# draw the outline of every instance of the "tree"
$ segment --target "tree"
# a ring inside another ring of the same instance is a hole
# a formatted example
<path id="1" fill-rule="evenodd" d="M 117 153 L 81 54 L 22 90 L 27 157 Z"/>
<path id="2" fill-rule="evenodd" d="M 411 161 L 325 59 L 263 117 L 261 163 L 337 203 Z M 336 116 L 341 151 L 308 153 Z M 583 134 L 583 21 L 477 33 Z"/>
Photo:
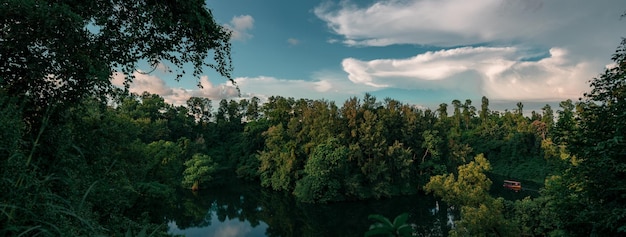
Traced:
<path id="1" fill-rule="evenodd" d="M 209 122 L 212 116 L 212 104 L 211 100 L 207 98 L 195 97 L 190 97 L 186 102 L 187 108 L 190 114 L 194 117 L 196 122 L 200 124 L 205 124 Z"/>
<path id="2" fill-rule="evenodd" d="M 490 114 L 489 105 L 489 99 L 485 96 L 483 96 L 481 100 L 481 110 L 479 116 L 483 125 L 483 126 L 487 123 L 489 114 Z"/>
<path id="3" fill-rule="evenodd" d="M 448 114 L 447 109 L 448 111 L 448 105 L 445 103 L 441 103 L 438 108 L 437 111 L 437 112 L 439 116 L 440 120 L 444 120 L 448 118 Z"/>
<path id="4" fill-rule="evenodd" d="M 290 191 L 293 187 L 298 177 L 298 172 L 303 168 L 299 166 L 295 152 L 296 146 L 295 141 L 291 140 L 286 131 L 281 123 L 276 126 L 271 127 L 262 135 L 267 138 L 265 139 L 266 149 L 260 152 L 259 157 L 260 162 L 259 173 L 262 187 L 270 187 L 275 190 L 280 191 Z"/>
<path id="5" fill-rule="evenodd" d="M 552 109 L 550 105 L 548 104 L 546 104 L 542 109 L 542 113 L 541 120 L 546 126 L 546 135 L 551 133 L 554 126 L 554 114 Z"/>
<path id="6" fill-rule="evenodd" d="M 228 100 L 224 99 L 223 99 L 221 100 L 220 100 L 218 109 L 215 115 L 216 121 L 219 124 L 223 124 L 227 122 L 228 122 Z"/>
<path id="7" fill-rule="evenodd" d="M 424 140 L 422 147 L 425 151 L 422 157 L 419 165 L 420 169 L 420 176 L 422 176 L 424 171 L 426 171 L 427 178 L 434 174 L 440 174 L 445 172 L 445 165 L 441 161 L 441 150 L 440 146 L 443 141 L 439 135 L 437 130 L 425 130 L 422 135 Z"/>
<path id="8" fill-rule="evenodd" d="M 186 168 L 183 172 L 182 186 L 194 190 L 198 190 L 202 184 L 205 184 L 213 179 L 212 174 L 214 173 L 216 165 L 211 158 L 207 155 L 198 153 L 191 156 L 193 157 L 184 163 Z"/>
<path id="9" fill-rule="evenodd" d="M 255 96 L 256 97 L 252 97 L 248 103 L 245 112 L 245 116 L 247 121 L 252 121 L 256 120 L 260 118 L 260 108 L 259 106 L 260 100 L 259 98 Z"/>
<path id="10" fill-rule="evenodd" d="M 492 182 L 484 173 L 490 170 L 490 165 L 486 158 L 480 153 L 469 163 L 458 167 L 458 178 L 453 174 L 439 175 L 431 177 L 430 182 L 425 185 L 425 191 L 440 197 L 449 204 L 461 206 L 461 220 L 456 222 L 456 228 L 450 232 L 452 236 L 486 236 L 490 235 L 503 236 L 512 236 L 512 228 L 510 223 L 504 216 L 504 200 L 501 198 L 496 199 L 490 196 L 488 192 Z"/>
<path id="11" fill-rule="evenodd" d="M 524 107 L 522 102 L 518 102 L 517 105 L 516 103 L 517 109 L 515 109 L 515 114 L 519 117 L 523 117 L 523 107 Z"/>
<path id="12" fill-rule="evenodd" d="M 576 124 L 575 117 L 575 106 L 572 100 L 570 99 L 560 102 L 559 106 L 563 109 L 558 111 L 558 118 L 557 122 L 555 126 L 555 136 L 556 134 L 555 142 L 558 144 L 565 144 L 572 139 L 572 133 L 574 132 Z"/>
<path id="13" fill-rule="evenodd" d="M 612 67 L 607 69 L 598 77 L 591 80 L 591 91 L 585 94 L 578 107 L 578 124 L 571 124 L 571 112 L 574 107 L 570 102 L 563 104 L 564 111 L 559 116 L 568 119 L 563 122 L 557 122 L 557 128 L 562 138 L 570 145 L 571 152 L 579 159 L 578 163 L 573 165 L 564 174 L 558 187 L 567 187 L 559 191 L 569 197 L 578 197 L 572 201 L 560 203 L 564 208 L 571 208 L 577 212 L 559 215 L 560 220 L 567 225 L 563 227 L 573 235 L 586 236 L 592 235 L 605 236 L 612 236 L 623 235 L 626 230 L 626 198 L 624 194 L 626 187 L 623 181 L 626 177 L 626 161 L 623 156 L 626 152 L 626 142 L 625 138 L 626 124 L 626 71 L 626 39 L 623 39 L 612 59 L 616 64 Z M 575 125 L 580 127 L 573 133 L 568 133 L 560 129 L 570 128 Z M 552 192 L 556 195 L 564 195 L 558 193 Z"/>
<path id="14" fill-rule="evenodd" d="M 464 124 L 465 124 L 465 129 L 468 130 L 471 124 L 471 119 L 475 116 L 476 108 L 470 104 L 473 102 L 469 99 L 466 99 L 466 100 L 462 107 L 463 107 L 463 112 L 462 112 Z"/>
<path id="15" fill-rule="evenodd" d="M 461 121 L 462 116 L 461 113 L 461 109 L 462 105 L 460 100 L 456 99 L 452 101 L 452 105 L 454 106 L 454 110 L 453 114 L 454 122 L 453 127 L 457 133 L 460 133 Z"/>
<path id="16" fill-rule="evenodd" d="M 336 139 L 329 139 L 324 143 L 317 146 L 310 156 L 304 168 L 304 177 L 297 181 L 294 193 L 299 200 L 306 202 L 318 202 L 325 203 L 331 201 L 338 201 L 343 199 L 342 187 L 342 183 L 346 175 L 346 164 L 348 153 L 348 149 L 344 146 L 340 145 Z"/>
<path id="17" fill-rule="evenodd" d="M 128 1 L 97 0 L 93 1 L 72 1 L 8 0 L 3 2 L 0 11 L 0 26 L 2 30 L 0 37 L 0 88 L 6 92 L 8 96 L 27 99 L 39 108 L 56 104 L 70 104 L 89 95 L 104 95 L 110 92 L 111 84 L 110 79 L 114 72 L 119 71 L 126 75 L 126 83 L 131 83 L 139 62 L 146 62 L 155 68 L 161 63 L 171 64 L 177 68 L 177 79 L 181 78 L 185 72 L 179 68 L 188 63 L 194 66 L 193 75 L 199 78 L 205 67 L 211 68 L 230 80 L 231 66 L 229 41 L 231 34 L 226 28 L 214 21 L 212 14 L 206 7 L 206 2 L 201 0 L 181 1 L 156 1 L 150 0 Z M 213 61 L 205 60 L 212 56 Z"/>
<path id="18" fill-rule="evenodd" d="M 19 150 L 11 151 L 12 163 L 5 159 L 0 161 L 2 211 L 0 235 L 113 235 L 124 232 L 126 228 L 151 225 L 139 216 L 151 195 L 164 192 L 146 192 L 156 185 L 148 179 L 144 144 L 137 137 L 139 122 L 157 136 L 167 135 L 166 122 L 162 112 L 154 113 L 154 108 L 165 108 L 158 98 L 143 98 L 154 103 L 142 108 L 137 95 L 125 98 L 130 113 L 126 115 L 107 107 L 108 97 L 117 102 L 111 80 L 118 71 L 128 84 L 135 76 L 152 70 L 139 69 L 139 65 L 149 64 L 153 69 L 162 64 L 173 66 L 178 79 L 187 73 L 181 69 L 188 64 L 193 67 L 192 74 L 198 79 L 205 69 L 212 68 L 225 77 L 230 78 L 230 32 L 214 20 L 204 1 L 104 0 L 85 1 L 19 0 L 4 0 L 0 5 L 0 112 L 9 107 L 20 116 Z M 11 130 L 6 130 L 0 137 L 14 138 Z M 150 118 L 141 115 L 141 108 L 152 113 Z M 19 170 L 8 169 L 18 164 Z M 13 177 L 20 182 L 12 182 Z M 159 138 L 151 137 L 145 141 Z"/>

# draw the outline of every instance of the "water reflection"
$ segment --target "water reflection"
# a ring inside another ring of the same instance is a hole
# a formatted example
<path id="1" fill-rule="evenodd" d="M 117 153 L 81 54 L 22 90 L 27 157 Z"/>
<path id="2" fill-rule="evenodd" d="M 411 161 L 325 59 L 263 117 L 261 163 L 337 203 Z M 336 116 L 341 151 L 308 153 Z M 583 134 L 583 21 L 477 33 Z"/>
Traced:
<path id="1" fill-rule="evenodd" d="M 190 237 L 199 236 L 355 236 L 362 236 L 373 222 L 366 217 L 371 214 L 380 214 L 392 218 L 404 212 L 409 212 L 409 220 L 418 236 L 446 236 L 451 227 L 451 223 L 458 217 L 458 213 L 446 204 L 430 196 L 414 195 L 383 200 L 325 204 L 307 204 L 297 202 L 292 195 L 261 189 L 253 185 L 235 185 L 231 187 L 222 187 L 209 190 L 204 190 L 196 194 L 183 190 L 178 193 L 177 205 L 172 206 L 165 214 L 165 219 L 169 226 L 171 234 L 183 234 Z"/>
<path id="2" fill-rule="evenodd" d="M 184 235 L 187 237 L 205 237 L 209 236 L 220 237 L 261 237 L 265 236 L 265 233 L 268 226 L 264 223 L 253 227 L 249 222 L 236 219 L 231 219 L 220 221 L 214 218 L 213 223 L 220 223 L 202 227 L 190 227 L 183 229 L 177 226 L 175 222 L 168 223 L 169 233 L 175 235 Z"/>

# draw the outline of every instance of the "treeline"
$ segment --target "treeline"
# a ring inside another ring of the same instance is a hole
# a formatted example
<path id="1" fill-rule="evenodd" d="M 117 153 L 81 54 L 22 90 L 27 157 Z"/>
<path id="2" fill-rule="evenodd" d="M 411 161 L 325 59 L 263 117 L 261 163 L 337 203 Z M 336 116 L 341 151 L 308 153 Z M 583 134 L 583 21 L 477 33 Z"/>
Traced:
<path id="1" fill-rule="evenodd" d="M 569 133 L 566 125 L 573 121 L 572 101 L 564 101 L 555 124 L 551 108 L 547 105 L 541 113 L 533 113 L 533 117 L 524 117 L 521 102 L 513 112 L 489 111 L 487 98 L 483 98 L 480 111 L 468 101 L 452 101 L 452 113 L 448 115 L 448 104 L 442 104 L 437 110 L 423 109 L 388 98 L 381 102 L 369 94 L 362 99 L 350 98 L 340 108 L 330 101 L 271 97 L 262 105 L 258 99 L 221 100 L 214 109 L 210 99 L 191 97 L 185 105 L 177 106 L 166 103 L 161 96 L 147 93 L 139 95 L 116 89 L 108 98 L 89 97 L 67 108 L 50 107 L 43 111 L 20 107 L 25 104 L 2 94 L 2 121 L 1 156 L 2 190 L 4 234 L 19 233 L 36 225 L 35 231 L 118 233 L 130 230 L 137 231 L 148 225 L 137 220 L 159 223 L 158 217 L 149 215 L 151 209 L 163 205 L 175 205 L 171 197 L 176 188 L 201 188 L 210 185 L 225 185 L 237 178 L 259 183 L 265 187 L 294 194 L 303 202 L 326 202 L 386 197 L 417 192 L 433 175 L 453 171 L 475 154 L 484 153 L 495 164 L 500 164 L 502 171 L 524 164 L 537 168 L 502 174 L 530 178 L 545 177 L 561 160 L 557 141 Z"/>
<path id="2" fill-rule="evenodd" d="M 344 102 L 341 108 L 328 101 L 272 97 L 262 109 L 270 127 L 264 132 L 265 146 L 258 156 L 260 161 L 259 176 L 262 185 L 277 190 L 292 192 L 302 201 L 319 202 L 375 198 L 415 192 L 426 183 L 431 176 L 455 171 L 457 166 L 467 163 L 476 154 L 483 153 L 499 168 L 494 171 L 503 175 L 533 180 L 541 182 L 546 175 L 558 169 L 563 162 L 563 144 L 558 142 L 567 135 L 574 118 L 574 103 L 568 100 L 561 103 L 561 109 L 557 113 L 558 123 L 551 107 L 547 104 L 541 113 L 532 112 L 532 117 L 524 117 L 522 102 L 514 111 L 497 112 L 489 110 L 489 100 L 484 96 L 478 111 L 469 99 L 462 103 L 458 100 L 452 102 L 452 113 L 448 116 L 448 104 L 443 104 L 436 110 L 422 109 L 387 98 L 381 102 L 369 94 L 362 99 L 352 98 Z"/>

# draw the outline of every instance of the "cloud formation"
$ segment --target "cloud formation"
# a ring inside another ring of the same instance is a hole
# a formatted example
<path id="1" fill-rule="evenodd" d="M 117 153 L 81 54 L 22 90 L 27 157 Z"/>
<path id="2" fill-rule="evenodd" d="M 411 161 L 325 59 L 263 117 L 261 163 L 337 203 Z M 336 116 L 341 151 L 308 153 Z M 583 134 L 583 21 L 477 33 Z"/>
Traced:
<path id="1" fill-rule="evenodd" d="M 135 78 L 130 85 L 129 90 L 130 92 L 140 94 L 146 91 L 153 94 L 158 94 L 163 97 L 166 102 L 176 105 L 184 105 L 191 96 L 208 98 L 214 101 L 218 101 L 222 99 L 230 99 L 238 96 L 237 89 L 231 85 L 223 84 L 216 86 L 212 84 L 207 76 L 202 76 L 200 79 L 200 84 L 202 88 L 189 89 L 177 88 L 169 86 L 161 78 L 154 75 L 146 74 L 135 72 L 134 74 Z M 112 80 L 112 84 L 116 86 L 123 87 L 125 76 L 120 73 L 115 73 Z"/>
<path id="2" fill-rule="evenodd" d="M 351 82 L 368 86 L 375 90 L 394 88 L 426 90 L 443 90 L 485 95 L 492 99 L 515 100 L 557 100 L 580 97 L 588 88 L 587 81 L 601 72 L 625 32 L 615 29 L 623 29 L 624 22 L 619 20 L 626 6 L 626 2 L 610 1 L 593 2 L 582 0 L 477 0 L 473 1 L 455 0 L 381 0 L 368 5 L 359 5 L 354 1 L 347 0 L 336 4 L 327 2 L 313 9 L 316 16 L 325 22 L 332 33 L 342 37 L 339 41 L 348 46 L 379 47 L 402 44 L 438 47 L 442 50 L 421 53 L 411 58 L 363 60 L 347 58 L 342 61 L 342 67 Z M 479 48 L 473 45 L 486 45 Z"/>
<path id="3" fill-rule="evenodd" d="M 571 58 L 567 50 L 559 48 L 553 48 L 549 50 L 549 56 L 537 61 L 526 61 L 525 59 L 535 54 L 516 47 L 464 47 L 453 49 L 428 52 L 404 59 L 382 59 L 367 61 L 349 58 L 343 60 L 342 65 L 350 81 L 380 89 L 385 88 L 397 88 L 423 90 L 443 90 L 470 91 L 487 96 L 491 99 L 526 100 L 548 100 L 579 97 L 589 86 L 585 82 L 597 74 L 595 68 L 591 68 L 587 62 Z"/>
<path id="4" fill-rule="evenodd" d="M 229 24 L 224 24 L 225 27 L 231 30 L 232 34 L 231 39 L 244 41 L 253 37 L 248 31 L 254 27 L 254 18 L 249 15 L 241 15 L 239 16 L 234 16 Z"/>
<path id="5" fill-rule="evenodd" d="M 365 85 L 355 84 L 345 79 L 345 75 L 340 73 L 324 72 L 318 72 L 313 74 L 311 80 L 296 79 L 296 80 L 262 76 L 258 77 L 242 77 L 234 79 L 241 90 L 242 97 L 246 98 L 250 98 L 254 96 L 258 97 L 262 99 L 274 95 L 278 95 L 286 97 L 313 99 L 325 99 L 338 102 L 342 102 L 352 96 L 361 97 L 361 95 L 372 89 Z"/>
<path id="6" fill-rule="evenodd" d="M 339 4 L 322 4 L 314 9 L 314 13 L 327 24 L 331 31 L 344 37 L 343 42 L 348 45 L 359 46 L 386 46 L 396 44 L 410 44 L 444 46 L 470 45 L 488 42 L 530 41 L 545 44 L 550 44 L 564 40 L 569 41 L 580 41 L 569 37 L 582 31 L 600 38 L 604 36 L 616 36 L 615 30 L 624 24 L 618 20 L 626 4 L 615 1 L 557 0 L 548 1 L 538 0 L 476 0 L 472 1 L 456 0 L 384 0 L 362 7 L 344 0 Z"/>

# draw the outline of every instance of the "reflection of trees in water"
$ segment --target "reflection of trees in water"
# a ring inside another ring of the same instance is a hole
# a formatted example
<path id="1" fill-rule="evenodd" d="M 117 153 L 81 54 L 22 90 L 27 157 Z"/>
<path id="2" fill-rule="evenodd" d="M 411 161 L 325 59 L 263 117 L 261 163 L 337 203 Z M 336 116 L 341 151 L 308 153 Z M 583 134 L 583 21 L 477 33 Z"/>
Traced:
<path id="1" fill-rule="evenodd" d="M 242 222 L 249 222 L 252 227 L 260 225 L 261 221 L 266 223 L 268 226 L 265 235 L 272 236 L 362 236 L 373 222 L 367 218 L 369 214 L 379 214 L 392 218 L 404 212 L 410 212 L 408 223 L 414 223 L 413 227 L 418 236 L 446 236 L 451 227 L 447 223 L 450 214 L 455 214 L 447 210 L 447 205 L 430 196 L 423 195 L 398 197 L 392 199 L 326 204 L 310 204 L 297 202 L 292 194 L 262 189 L 252 185 L 239 185 L 235 187 L 221 187 L 214 190 L 203 190 L 196 195 L 184 189 L 178 193 L 177 205 L 173 205 L 169 210 L 165 211 L 166 221 L 174 221 L 180 230 L 192 227 L 205 227 L 215 223 L 211 223 L 214 214 L 220 222 L 230 219 L 236 219 Z M 436 207 L 438 203 L 441 210 Z"/>
<path id="2" fill-rule="evenodd" d="M 205 227 L 210 225 L 214 214 L 221 223 L 228 219 L 236 219 L 249 222 L 252 227 L 259 225 L 258 213 L 259 211 L 256 191 L 226 188 L 206 189 L 194 194 L 188 190 L 179 190 L 177 194 L 177 204 L 172 206 L 165 213 L 165 220 L 168 222 L 174 221 L 179 229 L 185 229 L 193 227 Z"/>
<path id="3" fill-rule="evenodd" d="M 368 215 L 376 213 L 392 218 L 404 212 L 409 212 L 409 223 L 414 223 L 413 227 L 419 236 L 446 236 L 451 227 L 447 224 L 449 216 L 458 215 L 455 211 L 448 210 L 446 203 L 438 202 L 442 207 L 441 211 L 431 212 L 437 205 L 437 200 L 431 196 L 416 195 L 401 197 L 396 197 L 392 199 L 354 202 L 323 204 L 316 204 L 300 203 L 294 200 L 293 195 L 262 190 L 260 204 L 263 208 L 261 219 L 268 224 L 267 236 L 362 236 L 373 222 L 368 219 Z"/>
<path id="4" fill-rule="evenodd" d="M 430 237 L 437 236 L 447 236 L 451 226 L 449 222 L 449 218 L 454 218 L 454 215 L 459 215 L 451 210 L 447 203 L 441 201 L 436 199 L 432 196 L 427 196 L 419 195 L 417 203 L 411 211 L 412 218 L 408 221 L 414 223 L 413 228 L 416 236 Z"/>
<path id="5" fill-rule="evenodd" d="M 202 198 L 201 195 L 196 195 L 187 190 L 179 190 L 177 193 L 177 200 L 175 205 L 172 205 L 170 209 L 166 212 L 165 219 L 168 222 L 174 221 L 180 230 L 192 227 L 200 227 L 209 226 L 211 223 L 211 212 L 210 208 L 213 201 L 208 198 Z"/>

